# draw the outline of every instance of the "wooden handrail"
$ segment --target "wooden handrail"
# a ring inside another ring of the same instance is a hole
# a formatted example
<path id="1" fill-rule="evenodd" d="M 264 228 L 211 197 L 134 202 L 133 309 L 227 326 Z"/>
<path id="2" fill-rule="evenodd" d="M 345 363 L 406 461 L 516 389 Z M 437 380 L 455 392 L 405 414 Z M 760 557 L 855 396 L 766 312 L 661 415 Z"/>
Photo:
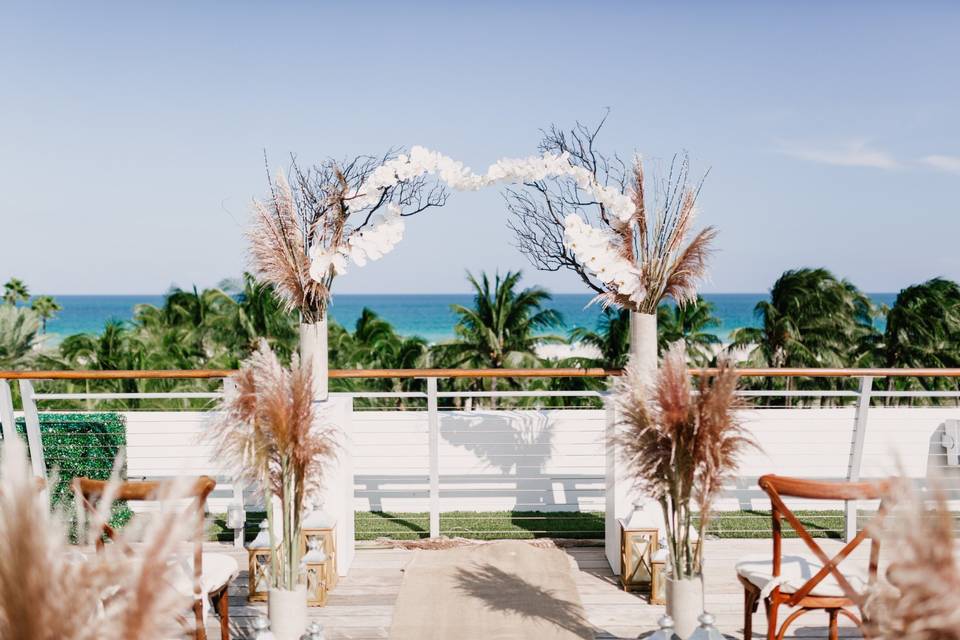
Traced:
<path id="1" fill-rule="evenodd" d="M 605 377 L 622 375 L 622 371 L 617 369 L 589 368 L 539 368 L 532 369 L 334 369 L 329 372 L 331 379 L 376 379 L 391 378 L 398 379 L 421 378 L 485 378 L 498 377 L 521 378 L 570 377 Z M 229 377 L 237 371 L 229 369 L 210 369 L 206 370 L 98 370 L 0 371 L 0 379 L 57 380 L 159 379 L 212 379 Z M 828 368 L 813 369 L 801 368 L 739 368 L 738 375 L 746 377 L 764 377 L 857 378 L 866 376 L 873 377 L 960 377 L 960 368 L 864 368 L 860 369 Z M 714 375 L 717 370 L 713 368 L 690 369 L 690 375 Z"/>

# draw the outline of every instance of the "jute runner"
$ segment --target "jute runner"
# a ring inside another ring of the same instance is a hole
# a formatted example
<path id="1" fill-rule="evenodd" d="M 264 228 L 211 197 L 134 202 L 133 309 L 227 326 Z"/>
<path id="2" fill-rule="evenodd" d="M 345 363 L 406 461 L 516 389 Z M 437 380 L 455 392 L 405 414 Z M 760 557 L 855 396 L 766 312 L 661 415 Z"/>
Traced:
<path id="1" fill-rule="evenodd" d="M 448 549 L 439 551 L 418 550 L 404 571 L 404 577 L 394 611 L 390 640 L 493 640 L 527 638 L 542 640 L 593 639 L 593 629 L 586 620 L 571 570 L 569 557 L 563 550 L 538 548 L 522 542 L 503 542 L 492 544 Z"/>

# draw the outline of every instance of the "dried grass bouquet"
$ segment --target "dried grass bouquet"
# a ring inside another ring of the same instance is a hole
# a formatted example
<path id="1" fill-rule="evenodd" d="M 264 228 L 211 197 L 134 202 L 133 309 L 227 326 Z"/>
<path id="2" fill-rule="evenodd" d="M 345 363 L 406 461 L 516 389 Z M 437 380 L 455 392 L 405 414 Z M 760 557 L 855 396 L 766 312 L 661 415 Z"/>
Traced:
<path id="1" fill-rule="evenodd" d="M 697 553 L 690 535 L 695 523 L 694 506 L 699 513 L 698 530 L 702 539 L 714 501 L 724 482 L 736 469 L 740 452 L 754 444 L 740 425 L 736 412 L 740 404 L 735 394 L 738 374 L 727 361 L 721 363 L 715 375 L 701 375 L 695 390 L 686 366 L 686 355 L 682 343 L 675 343 L 666 354 L 654 386 L 645 385 L 643 372 L 630 365 L 617 385 L 617 402 L 620 418 L 615 439 L 637 491 L 658 501 L 663 511 L 673 579 L 693 577 L 701 573 L 702 545 Z"/>
<path id="2" fill-rule="evenodd" d="M 290 369 L 284 368 L 265 340 L 233 377 L 208 433 L 217 457 L 239 477 L 262 489 L 266 498 L 272 554 L 271 582 L 274 587 L 293 591 L 300 580 L 300 534 L 304 500 L 307 494 L 319 490 L 325 463 L 335 456 L 333 429 L 318 424 L 315 406 L 312 400 L 312 378 L 309 368 L 301 366 L 295 355 Z M 280 501 L 282 541 L 279 545 L 275 539 L 275 518 L 269 500 L 274 496 Z"/>
<path id="3" fill-rule="evenodd" d="M 86 554 L 69 542 L 69 514 L 51 511 L 45 493 L 38 489 L 37 479 L 31 476 L 23 444 L 15 437 L 4 440 L 0 481 L 0 566 L 0 640 L 127 640 L 133 638 L 148 640 L 179 636 L 179 622 L 190 609 L 192 599 L 179 593 L 173 585 L 180 572 L 179 564 L 170 561 L 186 541 L 192 542 L 198 534 L 197 517 L 184 517 L 183 509 L 168 509 L 149 514 L 138 514 L 98 553 L 86 548 Z M 78 506 L 77 519 L 88 540 L 98 537 L 111 514 L 111 507 L 118 483 L 115 479 L 109 486 L 94 515 L 86 522 L 83 508 Z M 174 499 L 183 494 L 174 482 L 160 499 Z"/>
<path id="4" fill-rule="evenodd" d="M 881 580 L 870 590 L 863 608 L 867 636 L 876 640 L 960 640 L 960 567 L 956 556 L 955 523 L 943 489 L 935 483 L 929 495 L 920 494 L 906 477 L 895 480 L 885 505 L 891 508 L 891 514 L 871 525 L 871 535 L 878 537 L 890 554 L 891 560 Z"/>

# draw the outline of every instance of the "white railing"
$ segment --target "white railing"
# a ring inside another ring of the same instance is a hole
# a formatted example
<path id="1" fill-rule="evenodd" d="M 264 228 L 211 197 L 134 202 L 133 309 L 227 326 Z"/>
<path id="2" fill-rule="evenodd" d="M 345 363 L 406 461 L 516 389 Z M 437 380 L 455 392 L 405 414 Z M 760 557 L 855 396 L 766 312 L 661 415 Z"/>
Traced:
<path id="1" fill-rule="evenodd" d="M 343 377 L 396 377 L 425 379 L 425 391 L 336 393 L 354 400 L 405 400 L 406 408 L 354 410 L 351 418 L 356 510 L 429 512 L 429 535 L 439 535 L 441 513 L 456 510 L 603 511 L 607 494 L 605 431 L 609 413 L 600 409 L 566 407 L 476 408 L 480 400 L 606 399 L 596 391 L 438 391 L 438 380 L 451 376 L 449 371 L 410 371 L 402 372 L 351 372 Z M 960 391 L 874 391 L 875 378 L 893 376 L 959 376 L 960 371 L 804 370 L 789 372 L 795 376 L 857 378 L 857 390 L 803 390 L 741 391 L 743 397 L 765 400 L 784 397 L 792 406 L 758 406 L 744 411 L 743 421 L 764 450 L 745 455 L 739 474 L 720 503 L 723 510 L 766 509 L 765 497 L 756 486 L 756 478 L 764 473 L 853 480 L 887 476 L 899 468 L 919 481 L 936 474 L 945 478 L 953 497 L 960 498 L 960 466 L 957 459 Z M 128 411 L 126 415 L 128 475 L 155 477 L 185 472 L 209 473 L 222 479 L 210 508 L 225 511 L 228 504 L 244 501 L 242 489 L 223 477 L 206 449 L 196 443 L 208 415 L 202 411 Z M 0 373 L 0 419 L 4 436 L 14 432 L 16 415 L 23 417 L 34 473 L 46 474 L 40 419 L 41 409 L 56 401 L 157 400 L 215 400 L 221 393 L 188 391 L 132 393 L 37 392 L 34 382 L 57 377 L 66 372 Z M 954 400 L 953 405 L 890 407 L 876 403 L 890 398 Z M 852 536 L 857 526 L 857 504 L 835 505 L 843 510 L 845 536 Z M 523 377 L 522 372 L 458 372 L 456 377 Z M 17 378 L 23 410 L 15 413 L 9 379 Z M 188 373 L 195 378 L 222 378 L 230 372 Z M 74 379 L 98 378 L 102 372 L 69 372 Z M 475 404 L 471 410 L 443 406 L 451 401 Z M 108 372 L 114 378 L 142 376 L 143 372 Z M 745 371 L 749 375 L 781 375 L 785 372 Z M 537 378 L 558 373 L 554 370 L 538 370 Z M 849 402 L 846 406 L 821 406 L 832 401 Z M 595 377 L 617 372 L 591 372 Z M 242 541 L 242 530 L 237 530 L 235 540 Z M 177 378 L 176 371 L 161 377 Z"/>

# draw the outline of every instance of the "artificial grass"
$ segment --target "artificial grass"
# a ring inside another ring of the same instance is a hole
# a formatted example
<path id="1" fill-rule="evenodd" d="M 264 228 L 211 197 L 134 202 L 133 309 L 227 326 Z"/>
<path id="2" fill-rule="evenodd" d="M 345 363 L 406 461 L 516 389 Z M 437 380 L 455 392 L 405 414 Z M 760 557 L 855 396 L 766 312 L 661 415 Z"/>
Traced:
<path id="1" fill-rule="evenodd" d="M 443 512 L 440 518 L 440 534 L 484 540 L 503 539 L 566 538 L 603 540 L 604 535 L 604 514 L 600 512 L 571 512 L 500 511 L 496 512 Z M 356 540 L 369 541 L 383 537 L 399 540 L 413 540 L 429 537 L 429 514 L 425 512 L 357 512 L 355 516 Z M 743 510 L 715 514 L 708 526 L 708 535 L 719 538 L 769 538 L 771 534 L 771 516 L 769 511 Z M 822 511 L 803 510 L 794 512 L 814 538 L 842 538 L 844 533 L 844 515 L 842 511 Z M 208 524 L 208 535 L 210 540 L 229 541 L 233 540 L 233 531 L 226 528 L 225 514 L 213 514 Z M 266 515 L 262 512 L 248 512 L 245 530 L 245 540 L 250 541 L 256 536 L 260 522 Z M 788 538 L 797 536 L 785 521 L 782 534 Z"/>

